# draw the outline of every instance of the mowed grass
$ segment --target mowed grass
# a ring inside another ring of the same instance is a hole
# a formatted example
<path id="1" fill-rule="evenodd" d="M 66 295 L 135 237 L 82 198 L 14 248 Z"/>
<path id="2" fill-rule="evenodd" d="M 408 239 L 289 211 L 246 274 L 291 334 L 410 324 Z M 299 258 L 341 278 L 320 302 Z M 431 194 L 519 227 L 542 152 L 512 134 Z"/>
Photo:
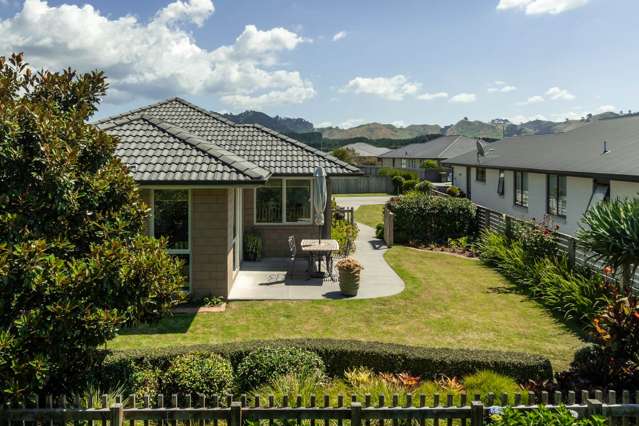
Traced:
<path id="1" fill-rule="evenodd" d="M 110 349 L 148 348 L 259 339 L 310 337 L 365 340 L 433 347 L 473 348 L 537 353 L 549 357 L 555 369 L 561 370 L 567 367 L 575 350 L 584 343 L 565 326 L 536 303 L 513 291 L 512 285 L 496 272 L 476 261 L 439 253 L 420 251 L 411 248 L 395 246 L 385 254 L 386 259 L 406 283 L 405 291 L 393 297 L 364 300 L 276 301 L 231 302 L 224 313 L 181 315 L 166 319 L 155 325 L 127 331 L 108 344 Z"/>
<path id="2" fill-rule="evenodd" d="M 375 228 L 377 224 L 384 222 L 383 213 L 384 204 L 374 204 L 372 205 L 363 205 L 358 207 L 355 211 L 355 221 L 369 226 Z"/>

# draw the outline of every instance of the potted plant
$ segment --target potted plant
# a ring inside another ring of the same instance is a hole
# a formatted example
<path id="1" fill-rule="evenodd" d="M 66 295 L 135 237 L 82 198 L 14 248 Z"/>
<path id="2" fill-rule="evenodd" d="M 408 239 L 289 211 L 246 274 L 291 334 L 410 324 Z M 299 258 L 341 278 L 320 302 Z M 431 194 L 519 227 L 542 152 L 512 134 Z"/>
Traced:
<path id="1" fill-rule="evenodd" d="M 244 259 L 248 261 L 259 261 L 262 256 L 262 238 L 258 233 L 254 232 L 246 232 L 244 235 L 243 247 L 244 249 Z"/>
<path id="2" fill-rule="evenodd" d="M 360 273 L 363 267 L 357 260 L 351 257 L 347 257 L 340 260 L 335 264 L 338 271 L 340 291 L 346 296 L 356 296 L 358 292 L 360 280 Z"/>

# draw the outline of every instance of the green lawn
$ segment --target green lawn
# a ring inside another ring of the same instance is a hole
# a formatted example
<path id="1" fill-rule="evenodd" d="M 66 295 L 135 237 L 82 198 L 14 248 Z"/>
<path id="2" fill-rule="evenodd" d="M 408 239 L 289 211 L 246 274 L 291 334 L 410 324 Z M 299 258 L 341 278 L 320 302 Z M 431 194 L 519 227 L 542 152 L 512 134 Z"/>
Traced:
<path id="1" fill-rule="evenodd" d="M 333 194 L 334 197 L 338 198 L 359 197 L 365 197 L 382 196 L 386 196 L 391 195 L 393 194 L 381 193 L 357 193 L 355 194 Z"/>
<path id="2" fill-rule="evenodd" d="M 230 302 L 225 312 L 194 315 L 180 315 L 164 320 L 157 325 L 128 331 L 108 344 L 111 349 L 137 348 L 223 342 L 252 339 L 322 337 L 367 340 L 436 347 L 475 348 L 532 352 L 544 355 L 551 359 L 556 370 L 567 367 L 573 352 L 583 344 L 576 335 L 537 304 L 514 292 L 512 286 L 496 272 L 476 261 L 453 256 L 397 246 L 387 252 L 385 257 L 406 283 L 406 290 L 397 296 L 366 300 L 276 301 Z"/>
<path id="3" fill-rule="evenodd" d="M 362 223 L 371 227 L 375 228 L 378 223 L 383 223 L 384 219 L 383 216 L 383 212 L 384 204 L 375 204 L 373 205 L 367 205 L 359 206 L 355 211 L 355 221 Z"/>

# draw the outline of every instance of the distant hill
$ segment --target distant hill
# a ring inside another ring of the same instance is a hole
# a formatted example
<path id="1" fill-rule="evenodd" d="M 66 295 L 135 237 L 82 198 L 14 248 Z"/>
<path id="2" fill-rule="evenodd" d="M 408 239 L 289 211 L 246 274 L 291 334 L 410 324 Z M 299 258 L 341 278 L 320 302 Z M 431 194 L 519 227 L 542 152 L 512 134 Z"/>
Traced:
<path id="1" fill-rule="evenodd" d="M 225 117 L 234 122 L 240 124 L 259 124 L 281 133 L 304 133 L 313 132 L 314 128 L 312 123 L 302 118 L 289 118 L 277 116 L 273 117 L 258 111 L 247 111 L 237 114 L 224 114 Z"/>
<path id="2" fill-rule="evenodd" d="M 328 151 L 354 142 L 365 142 L 377 146 L 393 149 L 412 143 L 427 141 L 438 135 L 462 135 L 468 137 L 477 137 L 489 139 L 499 139 L 512 136 L 561 133 L 578 128 L 593 120 L 616 117 L 621 114 L 609 112 L 594 115 L 588 114 L 581 119 L 558 122 L 543 120 L 535 120 L 519 124 L 515 124 L 506 119 L 500 118 L 485 122 L 465 118 L 452 125 L 441 126 L 436 124 L 419 124 L 402 127 L 374 122 L 347 129 L 333 127 L 315 128 L 311 122 L 301 118 L 273 117 L 259 111 L 246 111 L 239 114 L 224 114 L 228 119 L 241 124 L 259 124 L 290 136 L 314 147 Z"/>
<path id="3" fill-rule="evenodd" d="M 391 124 L 371 123 L 366 124 L 347 129 L 343 129 L 335 127 L 330 127 L 317 129 L 325 139 L 337 139 L 341 140 L 358 138 L 377 139 L 410 139 L 424 135 L 435 134 L 441 134 L 442 130 L 441 126 L 437 125 L 410 125 L 406 127 L 398 127 Z"/>

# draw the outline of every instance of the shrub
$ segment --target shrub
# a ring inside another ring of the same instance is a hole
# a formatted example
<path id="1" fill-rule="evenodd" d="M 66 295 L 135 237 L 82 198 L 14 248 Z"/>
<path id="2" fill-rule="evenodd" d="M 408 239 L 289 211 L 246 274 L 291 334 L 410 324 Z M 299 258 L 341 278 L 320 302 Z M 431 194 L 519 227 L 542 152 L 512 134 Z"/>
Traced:
<path id="1" fill-rule="evenodd" d="M 110 353 L 103 364 L 102 368 L 96 369 L 96 383 L 112 383 L 125 382 L 131 373 L 131 365 L 145 363 L 164 370 L 175 356 L 186 353 L 199 352 L 212 352 L 217 353 L 229 359 L 236 370 L 244 358 L 255 349 L 265 347 L 294 347 L 314 352 L 323 360 L 328 375 L 339 376 L 349 369 L 363 366 L 378 372 L 403 372 L 424 377 L 433 377 L 441 375 L 462 377 L 483 370 L 491 370 L 514 378 L 520 382 L 552 378 L 552 370 L 549 360 L 538 355 L 524 353 L 463 349 L 430 348 L 373 342 L 346 340 L 316 339 L 295 339 L 289 340 L 251 341 L 212 345 L 183 346 L 170 348 L 158 348 L 151 352 L 144 350 L 129 350 Z"/>
<path id="2" fill-rule="evenodd" d="M 353 224 L 345 220 L 333 220 L 331 230 L 331 238 L 338 242 L 340 250 L 340 254 L 347 255 L 355 251 L 355 241 L 359 232 L 359 229 L 356 224 Z"/>
<path id="3" fill-rule="evenodd" d="M 252 231 L 248 231 L 244 233 L 243 244 L 244 258 L 249 261 L 259 261 L 262 256 L 262 245 L 263 245 L 261 236 L 259 233 Z"/>
<path id="4" fill-rule="evenodd" d="M 446 189 L 446 194 L 453 197 L 461 197 L 464 195 L 463 194 L 460 188 L 456 186 L 452 185 Z"/>
<path id="5" fill-rule="evenodd" d="M 164 394 L 202 394 L 208 396 L 224 394 L 231 391 L 233 383 L 233 370 L 229 361 L 217 354 L 208 352 L 195 352 L 176 356 L 172 361 L 162 378 L 162 389 Z"/>
<path id="6" fill-rule="evenodd" d="M 394 168 L 386 167 L 382 167 L 377 174 L 380 176 L 390 176 L 388 177 L 401 176 L 405 180 L 414 180 L 418 179 L 418 174 L 414 171 L 403 169 Z"/>
<path id="7" fill-rule="evenodd" d="M 432 182 L 431 182 L 427 180 L 423 180 L 415 185 L 415 190 L 422 193 L 428 193 L 432 190 L 433 186 Z"/>
<path id="8" fill-rule="evenodd" d="M 511 377 L 501 375 L 492 371 L 487 370 L 483 370 L 474 374 L 464 377 L 462 381 L 465 390 L 468 395 L 473 395 L 477 394 L 486 396 L 490 393 L 494 393 L 495 395 L 508 394 L 513 394 L 521 391 L 519 384 Z"/>
<path id="9" fill-rule="evenodd" d="M 556 235 L 553 231 L 544 225 L 532 222 L 525 224 L 518 224 L 515 228 L 513 234 L 513 238 L 521 242 L 526 261 L 533 262 L 548 257 L 553 257 L 559 254 Z"/>
<path id="10" fill-rule="evenodd" d="M 605 418 L 601 417 L 595 417 L 584 419 L 577 419 L 576 414 L 568 410 L 564 405 L 552 410 L 543 406 L 540 406 L 533 410 L 525 411 L 507 407 L 503 409 L 491 409 L 490 424 L 496 426 L 546 426 L 550 425 L 559 426 L 603 426 L 607 424 Z"/>
<path id="11" fill-rule="evenodd" d="M 509 240 L 503 235 L 494 231 L 486 230 L 481 233 L 478 245 L 481 260 L 496 269 L 511 280 L 518 288 L 563 318 L 578 321 L 582 326 L 589 327 L 592 320 L 609 303 L 609 288 L 601 277 L 584 267 L 571 267 L 566 255 L 542 255 L 549 252 L 545 242 L 541 243 L 537 234 L 533 236 L 535 243 L 525 240 L 527 234 L 522 234 L 517 239 Z M 529 254 L 524 247 L 532 247 Z"/>
<path id="12" fill-rule="evenodd" d="M 97 348 L 113 338 L 121 327 L 135 323 L 158 320 L 182 299 L 183 274 L 181 262 L 168 255 L 165 242 L 143 235 L 149 209 L 142 201 L 138 187 L 120 160 L 114 154 L 118 140 L 88 123 L 107 89 L 106 78 L 99 72 L 80 74 L 68 69 L 60 73 L 33 72 L 20 54 L 10 58 L 0 57 L 0 380 L 0 403 L 40 392 L 70 393 L 85 385 L 86 374 L 98 361 Z"/>
<path id="13" fill-rule="evenodd" d="M 405 180 L 402 185 L 402 192 L 405 193 L 414 190 L 418 182 L 417 180 L 411 180 L 413 179 L 409 180 Z"/>
<path id="14" fill-rule="evenodd" d="M 395 198 L 388 202 L 386 207 L 395 213 L 395 242 L 400 244 L 413 242 L 426 243 L 444 243 L 450 238 L 457 238 L 468 235 L 474 235 L 476 231 L 476 209 L 472 202 L 466 199 L 431 196 L 419 193 L 412 193 L 405 196 Z"/>
<path id="15" fill-rule="evenodd" d="M 384 237 L 384 224 L 382 223 L 378 223 L 376 226 L 375 234 L 376 238 L 381 239 L 385 238 Z"/>
<path id="16" fill-rule="evenodd" d="M 313 375 L 322 374 L 325 370 L 325 366 L 321 358 L 314 352 L 292 346 L 266 346 L 257 349 L 249 353 L 239 364 L 237 368 L 237 381 L 238 385 L 241 390 L 249 390 L 270 382 L 277 377 L 293 373 L 300 375 Z"/>
<path id="17" fill-rule="evenodd" d="M 391 180 L 394 187 L 394 190 L 396 194 L 401 194 L 405 180 L 405 178 L 401 176 L 397 175 L 393 176 Z"/>
<path id="18" fill-rule="evenodd" d="M 140 367 L 132 369 L 132 372 L 129 385 L 124 388 L 130 390 L 130 392 L 135 394 L 137 398 L 143 398 L 146 394 L 153 398 L 160 392 L 161 380 L 162 373 L 159 369 L 152 367 Z"/>

